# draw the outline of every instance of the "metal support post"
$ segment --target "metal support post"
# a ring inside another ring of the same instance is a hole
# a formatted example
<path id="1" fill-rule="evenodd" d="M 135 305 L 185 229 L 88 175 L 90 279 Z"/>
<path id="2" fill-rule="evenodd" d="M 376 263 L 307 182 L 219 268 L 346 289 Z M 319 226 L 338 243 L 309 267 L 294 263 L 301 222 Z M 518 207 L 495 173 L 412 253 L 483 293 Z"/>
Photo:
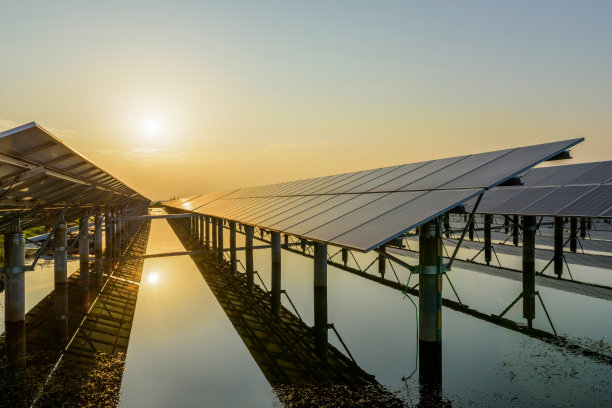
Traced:
<path id="1" fill-rule="evenodd" d="M 80 219 L 79 255 L 80 261 L 79 284 L 82 294 L 83 306 L 85 310 L 88 310 L 90 305 L 89 290 L 90 281 L 89 270 L 89 229 L 88 223 L 89 219 L 85 211 Z"/>
<path id="2" fill-rule="evenodd" d="M 271 232 L 271 256 L 272 260 L 271 271 L 271 311 L 273 316 L 278 317 L 281 309 L 281 240 L 279 232 Z"/>
<path id="3" fill-rule="evenodd" d="M 504 216 L 504 231 L 507 235 L 509 233 L 509 229 L 510 225 L 509 217 L 508 216 Z"/>
<path id="4" fill-rule="evenodd" d="M 244 225 L 245 235 L 245 248 L 246 246 L 245 256 L 247 284 L 248 289 L 252 290 L 254 286 L 254 279 L 253 256 L 253 249 L 254 227 L 249 225 Z"/>
<path id="5" fill-rule="evenodd" d="M 94 236 L 94 247 L 95 265 L 95 269 L 96 289 L 99 291 L 102 287 L 103 280 L 102 277 L 103 271 L 102 248 L 102 216 L 100 213 L 96 213 L 94 223 L 95 223 Z"/>
<path id="6" fill-rule="evenodd" d="M 554 217 L 554 272 L 559 279 L 563 272 L 563 258 L 564 260 L 563 249 L 564 244 L 563 240 L 564 226 L 564 221 L 563 217 Z"/>
<path id="7" fill-rule="evenodd" d="M 378 257 L 378 270 L 380 277 L 384 279 L 385 274 L 386 270 L 386 259 L 383 254 L 379 254 Z M 384 245 L 380 247 L 380 249 L 383 253 L 385 251 L 385 247 Z"/>
<path id="8" fill-rule="evenodd" d="M 585 239 L 586 237 L 587 224 L 587 220 L 585 217 L 581 217 L 580 220 L 580 237 L 581 239 Z"/>
<path id="9" fill-rule="evenodd" d="M 68 340 L 68 294 L 67 271 L 67 227 L 63 217 L 58 224 L 54 234 L 54 311 L 56 331 L 58 346 L 63 348 Z"/>
<path id="10" fill-rule="evenodd" d="M 218 248 L 217 245 L 217 219 L 214 217 L 211 218 L 212 222 L 212 246 L 213 250 L 216 250 Z"/>
<path id="11" fill-rule="evenodd" d="M 203 247 L 204 245 L 204 217 L 200 215 L 199 217 L 198 215 L 199 227 L 199 243 L 200 247 Z"/>
<path id="12" fill-rule="evenodd" d="M 435 219 L 426 223 L 419 228 L 419 263 L 420 269 L 419 280 L 419 375 L 421 383 L 429 388 L 441 388 L 442 376 L 442 320 L 442 280 L 441 235 L 439 221 Z"/>
<path id="13" fill-rule="evenodd" d="M 348 260 L 348 249 L 344 248 L 342 248 L 341 252 L 342 258 L 342 262 L 345 267 L 347 266 Z"/>
<path id="14" fill-rule="evenodd" d="M 446 238 L 450 238 L 450 233 L 451 229 L 450 224 L 450 215 L 449 213 L 445 213 L 443 217 L 444 231 L 445 236 Z"/>
<path id="15" fill-rule="evenodd" d="M 207 248 L 208 249 L 210 245 L 210 218 L 209 216 L 205 216 L 205 248 Z"/>
<path id="16" fill-rule="evenodd" d="M 112 264 L 113 253 L 112 252 L 113 248 L 112 229 L 112 217 L 111 212 L 107 210 L 105 214 L 105 250 L 104 263 L 103 265 L 104 269 L 104 273 L 108 278 L 111 274 L 113 265 Z"/>
<path id="17" fill-rule="evenodd" d="M 535 317 L 535 250 L 536 228 L 536 216 L 524 216 L 523 219 L 523 303 L 523 317 L 527 319 L 529 329 L 532 329 L 532 321 Z"/>
<path id="18" fill-rule="evenodd" d="M 488 214 L 484 214 L 484 245 L 485 261 L 487 265 L 490 265 L 491 259 L 491 250 L 492 246 L 491 239 L 491 233 L 492 215 Z"/>
<path id="19" fill-rule="evenodd" d="M 236 251 L 236 221 L 229 221 L 230 233 L 230 267 L 232 272 L 237 274 L 237 263 L 236 258 L 237 260 Z"/>
<path id="20" fill-rule="evenodd" d="M 514 246 L 518 246 L 519 240 L 519 216 L 514 214 L 513 219 L 513 230 L 512 228 L 513 236 L 513 244 Z"/>
<path id="21" fill-rule="evenodd" d="M 314 335 L 315 353 L 322 362 L 326 364 L 328 349 L 328 323 L 327 300 L 327 245 L 322 243 L 314 242 Z"/>
<path id="22" fill-rule="evenodd" d="M 571 217 L 570 220 L 570 251 L 575 253 L 577 250 L 577 217 Z"/>
<path id="23" fill-rule="evenodd" d="M 469 222 L 468 233 L 468 237 L 470 241 L 473 241 L 474 239 L 474 218 L 472 218 Z"/>
<path id="24" fill-rule="evenodd" d="M 224 233 L 223 219 L 219 218 L 218 220 L 217 218 L 217 230 L 218 236 L 217 240 L 218 248 L 218 263 L 221 264 L 223 263 L 223 256 L 224 242 L 223 231 Z"/>
<path id="25" fill-rule="evenodd" d="M 25 241 L 23 232 L 21 231 L 19 218 L 14 217 L 11 224 L 11 232 L 5 234 L 4 241 L 5 305 L 5 320 L 6 352 L 8 363 L 14 370 L 15 378 L 22 379 L 25 373 L 26 362 L 25 319 Z"/>

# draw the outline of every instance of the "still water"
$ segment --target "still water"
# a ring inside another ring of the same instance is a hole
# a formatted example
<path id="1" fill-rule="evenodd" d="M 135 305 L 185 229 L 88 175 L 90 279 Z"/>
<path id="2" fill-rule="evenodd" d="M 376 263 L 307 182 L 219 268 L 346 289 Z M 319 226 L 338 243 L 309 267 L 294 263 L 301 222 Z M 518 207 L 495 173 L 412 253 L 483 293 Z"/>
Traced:
<path id="1" fill-rule="evenodd" d="M 189 256 L 153 258 L 145 261 L 123 379 L 121 407 L 202 407 L 266 407 L 280 404 L 266 379 Z M 612 406 L 612 366 L 454 311 L 443 308 L 443 397 L 454 406 Z M 417 324 L 415 306 L 400 292 L 330 266 L 328 270 L 328 321 L 334 324 L 359 365 L 390 390 L 411 405 L 419 402 L 417 360 Z M 538 288 L 558 332 L 609 355 L 612 338 L 612 306 L 610 302 L 548 288 Z M 521 292 L 521 283 L 454 267 L 449 274 L 463 302 L 485 313 L 499 313 Z M 313 283 L 312 260 L 283 250 L 282 257 L 282 284 L 306 324 L 313 326 Z M 166 220 L 153 220 L 147 253 L 182 251 L 183 247 Z M 255 250 L 254 265 L 269 288 L 271 263 L 269 249 Z M 539 303 L 534 326 L 544 330 L 551 330 Z M 522 322 L 520 302 L 509 313 L 508 318 Z M 371 254 L 356 254 L 357 262 L 366 267 L 373 259 Z M 331 331 L 328 340 L 341 351 L 343 346 Z M 407 272 L 395 267 L 399 279 L 404 283 L 408 277 Z M 454 298 L 445 280 L 444 297 Z M 238 247 L 244 245 L 243 237 L 238 233 Z M 284 296 L 282 304 L 293 310 Z M 244 254 L 239 252 L 238 258 L 244 263 Z M 225 233 L 225 247 L 230 246 Z M 330 247 L 329 254 L 338 250 Z M 414 263 L 409 255 L 405 260 Z"/>

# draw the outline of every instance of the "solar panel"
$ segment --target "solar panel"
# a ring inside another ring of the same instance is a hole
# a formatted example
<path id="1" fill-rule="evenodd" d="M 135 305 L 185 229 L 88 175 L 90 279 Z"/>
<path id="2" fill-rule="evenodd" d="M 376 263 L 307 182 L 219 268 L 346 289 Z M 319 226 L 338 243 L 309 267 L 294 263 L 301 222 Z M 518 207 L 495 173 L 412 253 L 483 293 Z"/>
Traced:
<path id="1" fill-rule="evenodd" d="M 579 164 L 568 166 L 558 166 L 552 167 L 553 171 L 552 174 L 537 183 L 531 185 L 544 186 L 556 186 L 570 184 L 572 180 L 579 176 L 598 166 L 594 163 L 585 163 L 583 164 Z"/>
<path id="2" fill-rule="evenodd" d="M 486 191 L 484 194 L 477 211 L 480 213 L 489 214 L 497 206 L 509 200 L 513 197 L 524 191 L 525 189 L 521 187 L 505 187 Z M 477 198 L 471 200 L 465 205 L 466 211 L 471 212 L 476 204 Z"/>
<path id="3" fill-rule="evenodd" d="M 504 192 L 517 187 L 496 187 L 485 194 L 478 209 L 478 213 L 518 215 L 536 215 L 549 216 L 560 215 L 574 217 L 610 217 L 606 205 L 606 196 L 603 192 L 608 188 L 594 189 L 612 178 L 612 161 L 536 168 L 532 169 L 520 178 L 524 185 L 519 188 L 523 191 L 519 196 Z M 465 205 L 471 209 L 475 200 Z"/>
<path id="4" fill-rule="evenodd" d="M 455 157 L 297 181 L 240 190 L 206 204 L 196 210 L 197 212 L 310 239 L 364 251 L 379 246 L 472 198 L 489 188 L 521 173 L 540 162 L 568 149 L 583 139 L 573 139 L 568 141 Z M 501 194 L 505 197 L 522 194 L 520 190 Z"/>
<path id="5" fill-rule="evenodd" d="M 66 209 L 66 220 L 82 215 L 83 208 L 110 206 L 121 202 L 145 206 L 150 201 L 114 177 L 62 142 L 36 123 L 32 122 L 25 125 L 0 133 L 0 194 L 2 198 L 0 202 L 0 230 L 6 230 L 12 217 L 17 214 L 20 218 L 21 226 L 25 229 L 54 222 L 66 203 L 70 202 Z"/>
<path id="6" fill-rule="evenodd" d="M 598 184 L 608 182 L 612 179 L 612 161 L 605 162 L 598 162 L 596 167 L 585 173 L 579 176 L 574 179 L 570 180 L 568 184 Z"/>
<path id="7" fill-rule="evenodd" d="M 552 192 L 557 187 L 539 187 L 537 188 L 533 188 L 525 189 L 520 193 L 503 202 L 491 210 L 491 213 L 496 214 L 514 215 L 517 210 L 522 214 L 523 209 Z"/>
<path id="8" fill-rule="evenodd" d="M 579 199 L 587 193 L 596 187 L 591 186 L 563 186 L 555 189 L 549 194 L 536 201 L 532 204 L 524 208 L 521 213 L 525 215 L 529 215 L 556 214 L 569 205 Z"/>
<path id="9" fill-rule="evenodd" d="M 612 185 L 600 185 L 585 195 L 579 200 L 571 204 L 559 211 L 556 215 L 563 216 L 574 216 L 595 217 L 600 216 L 606 212 L 612 205 Z"/>

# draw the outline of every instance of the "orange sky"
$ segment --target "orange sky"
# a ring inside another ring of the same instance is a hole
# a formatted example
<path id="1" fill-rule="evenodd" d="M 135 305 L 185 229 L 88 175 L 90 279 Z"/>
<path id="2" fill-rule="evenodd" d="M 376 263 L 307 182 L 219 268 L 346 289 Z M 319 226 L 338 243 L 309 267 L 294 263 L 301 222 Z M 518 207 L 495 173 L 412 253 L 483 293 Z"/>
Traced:
<path id="1" fill-rule="evenodd" d="M 212 6 L 197 2 L 161 3 L 155 2 L 51 3 L 43 1 L 4 5 L 0 14 L 0 48 L 4 57 L 0 69 L 0 131 L 34 120 L 128 185 L 152 199 L 158 199 L 315 176 L 576 137 L 588 139 L 573 151 L 576 161 L 610 160 L 612 64 L 612 29 L 607 20 L 612 8 L 609 2 L 514 2 L 504 5 L 481 1 L 451 2 L 435 7 L 421 2 L 308 2 L 304 4 L 233 2 Z"/>

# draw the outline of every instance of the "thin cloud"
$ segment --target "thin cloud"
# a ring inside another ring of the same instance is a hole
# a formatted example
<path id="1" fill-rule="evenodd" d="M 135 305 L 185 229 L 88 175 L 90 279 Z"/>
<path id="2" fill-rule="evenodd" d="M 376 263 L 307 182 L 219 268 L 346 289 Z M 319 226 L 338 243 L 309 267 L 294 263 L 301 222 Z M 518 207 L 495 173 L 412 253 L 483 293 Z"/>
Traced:
<path id="1" fill-rule="evenodd" d="M 267 150 L 272 151 L 279 151 L 296 150 L 313 147 L 317 146 L 328 145 L 331 143 L 329 142 L 314 142 L 310 143 L 272 143 L 268 145 Z"/>
<path id="2" fill-rule="evenodd" d="M 125 160 L 145 162 L 176 162 L 181 160 L 181 156 L 176 154 L 168 153 L 168 149 L 162 148 L 157 148 L 142 147 L 129 150 L 112 149 L 96 150 L 94 154 L 108 156 L 121 160 Z"/>

